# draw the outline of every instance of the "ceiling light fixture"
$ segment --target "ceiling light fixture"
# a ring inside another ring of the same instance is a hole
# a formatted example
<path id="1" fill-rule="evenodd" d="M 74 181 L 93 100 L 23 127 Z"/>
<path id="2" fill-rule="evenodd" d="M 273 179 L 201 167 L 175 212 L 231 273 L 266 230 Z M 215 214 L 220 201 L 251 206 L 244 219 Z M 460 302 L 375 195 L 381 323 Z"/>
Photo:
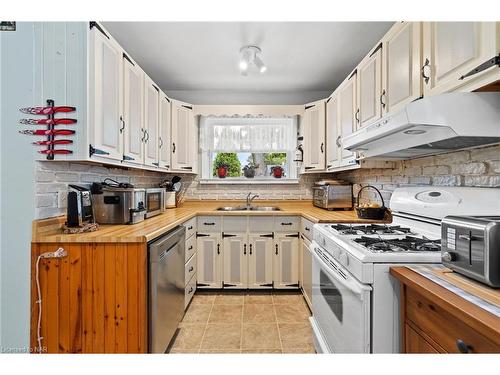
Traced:
<path id="1" fill-rule="evenodd" d="M 267 67 L 264 63 L 262 59 L 262 52 L 259 47 L 250 45 L 249 46 L 245 46 L 240 49 L 240 54 L 239 67 L 241 74 L 246 76 L 251 66 L 254 65 L 261 74 L 267 71 Z"/>

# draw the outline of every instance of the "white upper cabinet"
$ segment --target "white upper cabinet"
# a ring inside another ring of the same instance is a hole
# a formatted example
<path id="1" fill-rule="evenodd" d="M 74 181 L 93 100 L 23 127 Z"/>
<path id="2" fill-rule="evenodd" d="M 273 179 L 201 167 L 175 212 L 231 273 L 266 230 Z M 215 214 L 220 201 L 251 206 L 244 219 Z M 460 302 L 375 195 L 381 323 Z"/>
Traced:
<path id="1" fill-rule="evenodd" d="M 358 106 L 357 115 L 357 119 L 358 127 L 362 127 L 380 118 L 382 114 L 382 106 L 381 102 L 382 98 L 382 42 L 358 65 L 357 72 L 357 102 Z"/>
<path id="2" fill-rule="evenodd" d="M 193 167 L 195 159 L 196 143 L 194 139 L 197 135 L 195 131 L 194 120 L 192 105 L 187 103 L 181 102 L 176 100 L 172 100 L 172 111 L 171 142 L 171 164 L 172 170 L 185 171 L 193 171 Z"/>
<path id="3" fill-rule="evenodd" d="M 158 143 L 159 123 L 159 89 L 149 77 L 145 74 L 144 85 L 144 93 L 145 101 L 144 99 L 145 117 L 144 139 L 145 147 L 145 164 L 151 166 L 158 166 L 158 149 L 159 141 Z"/>
<path id="4" fill-rule="evenodd" d="M 123 50 L 116 41 L 95 27 L 90 30 L 89 43 L 89 112 L 90 156 L 97 156 L 121 161 L 123 157 L 123 116 Z"/>
<path id="5" fill-rule="evenodd" d="M 123 63 L 124 79 L 124 112 L 123 123 L 124 145 L 123 159 L 125 163 L 140 164 L 144 164 L 144 144 L 143 140 L 144 136 L 143 130 L 144 126 L 144 73 L 138 65 L 124 57 Z"/>
<path id="6" fill-rule="evenodd" d="M 489 60 L 500 54 L 500 27 L 498 22 L 424 22 L 423 27 L 423 63 L 421 72 L 424 83 L 424 95 L 432 95 L 454 90 L 463 86 L 468 91 L 475 89 L 500 78 L 500 69 L 496 66 L 492 66 L 462 79 L 460 78 Z"/>
<path id="7" fill-rule="evenodd" d="M 170 170 L 170 150 L 171 128 L 171 106 L 170 99 L 162 92 L 160 92 L 160 126 L 158 143 L 159 151 L 159 168 L 167 170 Z"/>
<path id="8" fill-rule="evenodd" d="M 357 119 L 356 121 L 357 110 L 356 99 L 357 101 L 356 86 L 357 73 L 355 70 L 341 85 L 338 90 L 339 126 L 341 136 L 344 137 L 354 132 L 357 127 Z M 340 165 L 352 165 L 356 164 L 355 153 L 342 148 L 340 159 Z M 339 143 L 341 147 L 341 139 Z"/>
<path id="9" fill-rule="evenodd" d="M 306 104 L 304 114 L 302 118 L 303 133 L 304 165 L 305 171 L 316 170 L 321 170 L 325 169 L 325 156 L 326 152 L 325 139 L 325 100 L 320 100 L 315 102 Z"/>
<path id="10" fill-rule="evenodd" d="M 327 169 L 338 167 L 340 163 L 340 154 L 341 150 L 340 146 L 341 134 L 340 136 L 339 107 L 338 95 L 336 91 L 327 101 L 326 106 L 326 141 L 327 150 L 326 157 Z"/>
<path id="11" fill-rule="evenodd" d="M 422 96 L 421 77 L 421 40 L 422 36 L 421 27 L 421 22 L 397 22 L 382 39 L 382 52 L 383 56 L 382 77 L 382 105 L 384 113 L 392 112 L 400 110 L 410 102 Z"/>

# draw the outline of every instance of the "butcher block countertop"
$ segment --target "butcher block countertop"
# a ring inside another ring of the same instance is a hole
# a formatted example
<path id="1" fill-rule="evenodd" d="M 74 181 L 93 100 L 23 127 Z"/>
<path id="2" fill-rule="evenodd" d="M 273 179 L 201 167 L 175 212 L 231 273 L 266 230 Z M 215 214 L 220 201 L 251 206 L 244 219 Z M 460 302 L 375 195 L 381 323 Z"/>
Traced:
<path id="1" fill-rule="evenodd" d="M 205 201 L 186 201 L 179 208 L 168 209 L 162 214 L 133 225 L 101 225 L 99 230 L 94 232 L 77 234 L 63 234 L 61 228 L 65 220 L 65 216 L 33 221 L 32 242 L 37 243 L 60 243 L 81 242 L 90 243 L 97 242 L 101 243 L 118 242 L 124 243 L 129 242 L 147 242 L 167 232 L 175 227 L 196 216 L 208 215 L 215 216 L 240 216 L 244 215 L 259 216 L 286 216 L 290 215 L 301 216 L 315 223 L 376 223 L 381 221 L 366 220 L 358 218 L 355 210 L 344 211 L 344 210 L 329 211 L 313 206 L 312 201 L 267 201 L 253 202 L 254 206 L 278 206 L 282 211 L 265 212 L 261 211 L 216 211 L 217 207 L 228 206 L 237 206 L 245 203 L 241 201 L 220 201 L 209 200 Z"/>

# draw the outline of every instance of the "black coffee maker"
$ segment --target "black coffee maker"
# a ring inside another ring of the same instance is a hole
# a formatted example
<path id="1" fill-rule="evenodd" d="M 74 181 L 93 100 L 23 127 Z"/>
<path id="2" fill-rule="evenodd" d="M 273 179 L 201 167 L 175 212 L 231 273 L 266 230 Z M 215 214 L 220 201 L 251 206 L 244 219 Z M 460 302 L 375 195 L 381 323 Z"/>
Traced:
<path id="1" fill-rule="evenodd" d="M 90 190 L 87 188 L 75 185 L 69 185 L 70 190 L 67 195 L 67 220 L 66 225 L 69 227 L 80 227 L 86 224 L 94 222 L 94 214 L 92 204 L 92 198 Z"/>

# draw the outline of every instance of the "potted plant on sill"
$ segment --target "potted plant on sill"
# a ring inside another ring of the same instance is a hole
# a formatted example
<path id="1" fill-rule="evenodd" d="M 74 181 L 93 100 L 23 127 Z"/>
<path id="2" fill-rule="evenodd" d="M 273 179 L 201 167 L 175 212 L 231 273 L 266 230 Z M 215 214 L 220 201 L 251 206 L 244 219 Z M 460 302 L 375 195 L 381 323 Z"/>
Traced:
<path id="1" fill-rule="evenodd" d="M 216 173 L 219 178 L 226 178 L 228 173 L 228 170 L 229 166 L 225 163 L 221 161 L 215 164 Z"/>
<path id="2" fill-rule="evenodd" d="M 283 167 L 279 166 L 275 166 L 271 167 L 271 174 L 276 178 L 282 178 L 284 175 L 284 171 Z"/>
<path id="3" fill-rule="evenodd" d="M 245 177 L 248 178 L 254 178 L 256 173 L 256 169 L 259 168 L 259 165 L 252 162 L 249 162 L 248 164 L 243 167 L 243 172 Z"/>

